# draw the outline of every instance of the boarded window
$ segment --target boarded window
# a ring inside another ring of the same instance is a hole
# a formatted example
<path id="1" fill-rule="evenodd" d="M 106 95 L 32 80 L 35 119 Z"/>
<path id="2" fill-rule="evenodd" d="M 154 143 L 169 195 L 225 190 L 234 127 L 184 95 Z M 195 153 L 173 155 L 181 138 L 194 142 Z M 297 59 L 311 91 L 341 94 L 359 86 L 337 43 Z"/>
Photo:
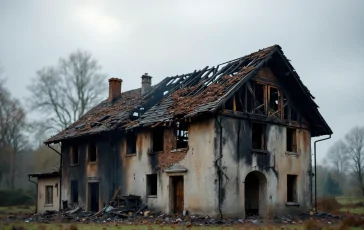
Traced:
<path id="1" fill-rule="evenodd" d="M 156 197 L 157 193 L 157 174 L 150 174 L 148 175 L 147 176 L 147 195 L 155 195 Z"/>
<path id="2" fill-rule="evenodd" d="M 153 131 L 152 135 L 153 141 L 153 152 L 156 152 L 163 151 L 164 135 L 164 130 L 160 128 L 154 128 Z"/>
<path id="3" fill-rule="evenodd" d="M 78 203 L 78 181 L 76 180 L 71 180 L 71 202 L 74 203 Z"/>
<path id="4" fill-rule="evenodd" d="M 292 152 L 297 152 L 297 142 L 296 133 L 296 129 L 288 128 L 287 129 L 287 142 L 286 140 L 287 145 L 286 147 L 287 151 Z"/>
<path id="5" fill-rule="evenodd" d="M 176 127 L 177 125 L 176 136 L 176 147 L 177 149 L 182 148 L 187 148 L 188 146 L 188 125 L 186 123 L 182 122 L 177 122 Z"/>
<path id="6" fill-rule="evenodd" d="M 287 175 L 287 202 L 297 202 L 297 175 Z"/>
<path id="7" fill-rule="evenodd" d="M 264 124 L 256 123 L 252 123 L 252 148 L 255 149 L 265 150 L 265 126 Z"/>
<path id="8" fill-rule="evenodd" d="M 53 204 L 53 186 L 46 186 L 45 189 L 45 204 Z"/>
<path id="9" fill-rule="evenodd" d="M 79 153 L 78 148 L 77 146 L 73 146 L 71 149 L 71 157 L 70 161 L 71 160 L 70 164 L 72 165 L 76 165 L 79 164 Z"/>
<path id="10" fill-rule="evenodd" d="M 132 132 L 127 133 L 126 138 L 126 154 L 135 154 L 136 152 L 136 147 L 137 137 L 135 132 L 131 131 Z"/>
<path id="11" fill-rule="evenodd" d="M 89 145 L 88 154 L 88 158 L 89 162 L 93 162 L 97 160 L 97 148 L 95 144 L 91 144 Z"/>

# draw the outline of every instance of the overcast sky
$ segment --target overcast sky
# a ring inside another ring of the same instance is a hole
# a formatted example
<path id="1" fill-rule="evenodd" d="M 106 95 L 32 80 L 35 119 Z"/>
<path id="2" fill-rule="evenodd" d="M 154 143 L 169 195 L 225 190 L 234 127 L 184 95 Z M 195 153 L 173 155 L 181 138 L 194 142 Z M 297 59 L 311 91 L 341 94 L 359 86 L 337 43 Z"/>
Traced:
<path id="1" fill-rule="evenodd" d="M 345 1 L 337 0 L 315 1 L 187 1 L 68 1 L 64 0 L 54 1 L 35 1 L 0 0 L 0 65 L 7 80 L 6 84 L 12 94 L 25 104 L 30 94 L 26 87 L 39 69 L 46 66 L 55 65 L 60 57 L 67 57 L 70 53 L 79 49 L 90 51 L 103 67 L 103 72 L 110 76 L 124 79 L 123 90 L 140 87 L 140 76 L 146 72 L 153 76 L 153 83 L 158 83 L 163 77 L 184 73 L 221 63 L 250 53 L 274 44 L 279 44 L 307 87 L 316 98 L 316 102 L 320 107 L 320 111 L 334 132 L 332 139 L 318 145 L 318 156 L 320 160 L 325 156 L 328 148 L 333 142 L 339 139 L 355 125 L 364 125 L 363 87 L 364 81 L 364 1 Z M 28 119 L 36 117 L 33 113 Z"/>

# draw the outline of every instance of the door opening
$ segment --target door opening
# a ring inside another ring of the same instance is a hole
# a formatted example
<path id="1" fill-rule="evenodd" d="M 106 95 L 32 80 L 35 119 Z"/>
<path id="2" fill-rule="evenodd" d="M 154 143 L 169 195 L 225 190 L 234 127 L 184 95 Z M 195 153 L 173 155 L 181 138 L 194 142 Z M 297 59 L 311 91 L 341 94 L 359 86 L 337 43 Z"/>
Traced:
<path id="1" fill-rule="evenodd" d="M 173 212 L 176 213 L 183 213 L 184 207 L 184 185 L 183 176 L 173 176 L 172 179 L 172 192 Z"/>
<path id="2" fill-rule="evenodd" d="M 246 176 L 245 181 L 245 212 L 246 216 L 251 216 L 258 215 L 262 217 L 264 216 L 265 201 L 266 195 L 266 184 L 267 182 L 265 176 L 261 172 L 255 171 L 251 172 Z"/>
<path id="3" fill-rule="evenodd" d="M 95 212 L 99 211 L 99 183 L 97 182 L 91 182 L 93 183 L 89 183 L 88 193 L 89 201 L 89 210 Z"/>

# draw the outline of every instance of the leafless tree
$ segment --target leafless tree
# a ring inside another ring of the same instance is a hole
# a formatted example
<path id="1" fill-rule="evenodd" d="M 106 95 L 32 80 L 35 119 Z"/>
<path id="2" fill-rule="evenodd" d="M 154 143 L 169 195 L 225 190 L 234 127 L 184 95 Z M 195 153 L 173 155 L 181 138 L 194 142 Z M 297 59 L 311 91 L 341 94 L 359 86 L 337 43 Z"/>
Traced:
<path id="1" fill-rule="evenodd" d="M 6 161 L 1 163 L 2 166 L 0 170 L 1 176 L 9 171 L 11 167 L 11 188 L 14 189 L 16 156 L 19 151 L 25 146 L 27 142 L 24 137 L 24 131 L 26 126 L 24 109 L 23 110 L 19 101 L 15 99 L 11 98 L 10 94 L 5 88 L 3 84 L 4 81 L 0 81 L 0 144 L 1 158 L 4 160 L 9 160 L 10 165 L 6 165 Z"/>
<path id="2" fill-rule="evenodd" d="M 37 76 L 29 87 L 29 89 L 32 94 L 30 102 L 33 109 L 43 112 L 48 119 L 45 127 L 59 131 L 66 128 L 71 124 L 77 120 L 86 112 L 102 99 L 102 95 L 106 92 L 107 87 L 105 79 L 107 77 L 99 72 L 101 68 L 90 53 L 78 50 L 70 55 L 67 59 L 60 59 L 58 66 L 54 67 L 43 68 L 37 72 Z"/>
<path id="3" fill-rule="evenodd" d="M 343 175 L 347 172 L 348 172 L 349 162 L 349 156 L 347 147 L 345 143 L 341 140 L 339 140 L 334 143 L 329 149 L 327 156 L 327 158 L 330 163 L 338 174 L 342 176 Z"/>
<path id="4" fill-rule="evenodd" d="M 363 179 L 364 173 L 364 155 L 363 151 L 364 145 L 364 127 L 355 127 L 345 136 L 346 142 L 347 140 L 348 153 L 350 157 L 352 169 L 357 181 L 357 183 L 361 191 L 363 196 L 364 196 L 364 177 Z"/>

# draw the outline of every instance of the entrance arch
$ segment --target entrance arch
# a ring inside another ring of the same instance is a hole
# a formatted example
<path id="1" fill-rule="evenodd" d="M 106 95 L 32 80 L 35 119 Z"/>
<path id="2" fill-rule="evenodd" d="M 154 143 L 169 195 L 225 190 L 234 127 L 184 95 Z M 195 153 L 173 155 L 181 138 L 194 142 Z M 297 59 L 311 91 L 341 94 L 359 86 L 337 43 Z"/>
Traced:
<path id="1" fill-rule="evenodd" d="M 267 188 L 267 180 L 264 174 L 258 171 L 249 172 L 245 179 L 245 212 L 246 216 L 250 216 L 255 215 L 264 216 L 265 205 Z"/>

